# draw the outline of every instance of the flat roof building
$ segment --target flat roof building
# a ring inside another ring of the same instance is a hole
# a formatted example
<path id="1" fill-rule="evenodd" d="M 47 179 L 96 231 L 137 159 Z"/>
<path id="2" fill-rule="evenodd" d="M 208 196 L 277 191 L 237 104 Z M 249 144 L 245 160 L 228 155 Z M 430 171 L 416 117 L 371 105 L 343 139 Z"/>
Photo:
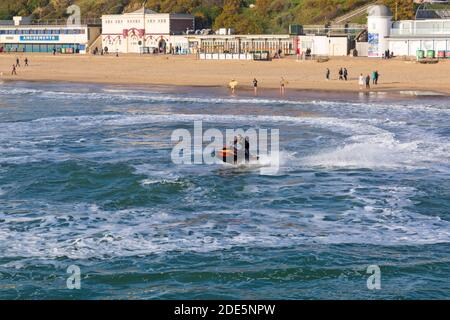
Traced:
<path id="1" fill-rule="evenodd" d="M 383 57 L 387 50 L 397 56 L 416 56 L 419 50 L 449 51 L 450 55 L 450 18 L 441 19 L 439 14 L 436 18 L 430 19 L 403 20 L 392 22 L 392 13 L 385 5 L 375 5 L 369 8 L 368 25 L 368 44 L 367 55 L 370 57 Z"/>
<path id="2" fill-rule="evenodd" d="M 294 37 L 287 35 L 236 35 L 219 35 L 189 35 L 188 37 L 191 47 L 196 47 L 199 51 L 199 53 L 249 53 L 255 51 L 267 51 L 274 54 L 281 50 L 283 54 L 294 54 L 296 42 Z"/>
<path id="3" fill-rule="evenodd" d="M 406 20 L 394 22 L 390 30 L 390 34 L 388 39 L 389 43 L 389 50 L 399 56 L 415 56 L 418 50 L 450 51 L 450 19 L 428 19 L 426 20 Z"/>
<path id="4" fill-rule="evenodd" d="M 89 47 L 99 36 L 101 32 L 101 28 L 99 23 L 89 23 L 77 25 L 68 25 L 61 21 L 56 20 L 43 22 L 41 21 L 32 21 L 28 18 L 20 17 L 14 17 L 13 20 L 4 21 L 0 21 L 0 51 L 9 52 L 54 52 L 52 51 L 67 53 L 86 53 Z"/>

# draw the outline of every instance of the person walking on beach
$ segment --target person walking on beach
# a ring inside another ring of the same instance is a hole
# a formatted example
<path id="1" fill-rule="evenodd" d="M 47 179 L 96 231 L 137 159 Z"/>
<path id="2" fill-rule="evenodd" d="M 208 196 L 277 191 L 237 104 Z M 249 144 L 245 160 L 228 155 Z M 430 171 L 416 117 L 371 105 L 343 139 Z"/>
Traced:
<path id="1" fill-rule="evenodd" d="M 16 67 L 20 67 L 20 61 L 18 57 L 16 59 Z"/>
<path id="2" fill-rule="evenodd" d="M 280 92 L 283 96 L 285 93 L 286 86 L 288 82 L 283 78 L 285 77 L 281 77 L 280 84 Z"/>
<path id="3" fill-rule="evenodd" d="M 16 69 L 16 65 L 14 63 L 12 66 L 12 70 L 11 75 L 17 75 Z"/>
<path id="4" fill-rule="evenodd" d="M 348 72 L 346 68 L 344 68 L 343 73 L 344 80 L 347 81 L 348 79 Z"/>
<path id="5" fill-rule="evenodd" d="M 25 66 L 29 66 L 29 62 L 28 64 L 29 61 L 27 57 L 26 57 L 24 61 L 25 65 Z"/>
<path id="6" fill-rule="evenodd" d="M 253 81 L 254 92 L 255 96 L 257 95 L 258 91 L 258 82 L 256 78 L 254 78 Z"/>
<path id="7" fill-rule="evenodd" d="M 361 73 L 359 77 L 359 79 L 358 83 L 360 87 L 360 90 L 362 90 L 365 83 L 365 80 L 363 74 Z"/>
<path id="8" fill-rule="evenodd" d="M 238 82 L 234 79 L 232 79 L 229 84 L 229 86 L 231 90 L 231 94 L 233 95 L 235 94 L 235 90 L 238 84 Z"/>
<path id="9" fill-rule="evenodd" d="M 339 80 L 343 80 L 343 70 L 341 67 L 338 73 L 339 75 Z"/>
<path id="10" fill-rule="evenodd" d="M 378 84 L 379 74 L 377 70 L 375 71 L 373 71 L 372 76 L 373 84 L 377 85 Z"/>
<path id="11" fill-rule="evenodd" d="M 330 70 L 328 67 L 326 70 L 326 80 L 329 81 L 330 79 Z"/>
<path id="12" fill-rule="evenodd" d="M 370 87 L 370 77 L 368 74 L 365 79 L 366 89 L 368 89 L 369 91 Z"/>

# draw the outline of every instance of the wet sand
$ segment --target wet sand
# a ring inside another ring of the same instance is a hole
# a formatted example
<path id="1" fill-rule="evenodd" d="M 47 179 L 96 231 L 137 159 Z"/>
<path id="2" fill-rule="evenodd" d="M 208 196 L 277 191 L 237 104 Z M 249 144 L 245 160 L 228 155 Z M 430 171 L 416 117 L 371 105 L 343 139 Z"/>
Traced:
<path id="1" fill-rule="evenodd" d="M 385 60 L 365 58 L 335 57 L 324 63 L 313 61 L 297 61 L 294 56 L 268 62 L 248 61 L 208 61 L 198 60 L 193 56 L 180 56 L 126 55 L 116 56 L 68 55 L 28 54 L 0 54 L 0 79 L 6 81 L 14 80 L 31 81 L 56 81 L 90 83 L 135 85 L 139 86 L 156 85 L 210 87 L 217 87 L 224 91 L 230 79 L 236 79 L 239 83 L 236 94 L 252 95 L 252 79 L 257 78 L 259 82 L 259 94 L 277 95 L 280 80 L 282 76 L 288 81 L 287 90 L 297 90 L 321 92 L 326 95 L 332 91 L 336 94 L 361 92 L 357 82 L 359 74 L 369 75 L 374 70 L 378 70 L 380 74 L 379 84 L 371 86 L 370 93 L 387 92 L 404 96 L 415 96 L 422 93 L 426 95 L 433 93 L 450 94 L 450 61 L 445 61 L 432 65 L 424 65 L 398 58 L 390 60 Z M 340 67 L 346 67 L 349 72 L 349 81 L 339 81 L 337 73 Z M 11 76 L 11 67 L 17 57 L 20 57 L 22 66 L 17 70 L 18 76 Z M 331 81 L 325 81 L 325 68 L 331 69 Z M 25 55 L 30 61 L 30 67 L 23 67 Z"/>

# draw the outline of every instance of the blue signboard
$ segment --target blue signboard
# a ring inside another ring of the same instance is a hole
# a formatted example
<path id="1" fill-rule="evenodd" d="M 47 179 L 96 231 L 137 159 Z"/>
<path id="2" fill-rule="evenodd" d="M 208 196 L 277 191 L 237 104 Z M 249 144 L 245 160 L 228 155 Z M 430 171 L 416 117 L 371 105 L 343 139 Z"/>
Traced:
<path id="1" fill-rule="evenodd" d="M 369 33 L 368 36 L 368 56 L 371 57 L 377 57 L 379 54 L 379 34 L 375 33 Z"/>
<path id="2" fill-rule="evenodd" d="M 42 35 L 44 36 L 20 36 L 20 41 L 55 41 L 59 41 L 59 37 L 58 35 L 50 36 Z"/>

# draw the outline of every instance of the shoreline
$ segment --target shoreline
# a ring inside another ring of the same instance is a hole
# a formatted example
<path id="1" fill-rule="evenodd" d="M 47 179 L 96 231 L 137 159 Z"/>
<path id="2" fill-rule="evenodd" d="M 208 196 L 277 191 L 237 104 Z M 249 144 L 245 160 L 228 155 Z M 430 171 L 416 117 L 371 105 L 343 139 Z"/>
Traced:
<path id="1" fill-rule="evenodd" d="M 450 61 L 444 61 L 436 65 L 421 65 L 396 59 L 392 60 L 376 60 L 369 58 L 335 58 L 326 63 L 318 63 L 314 61 L 298 61 L 291 57 L 269 62 L 245 61 L 208 61 L 198 60 L 191 56 L 153 56 L 123 55 L 119 58 L 110 56 L 70 56 L 38 54 L 0 54 L 0 70 L 3 74 L 0 81 L 7 82 L 17 82 L 75 83 L 136 86 L 142 87 L 155 86 L 167 86 L 179 88 L 213 89 L 219 91 L 228 92 L 227 83 L 233 78 L 239 82 L 236 95 L 253 96 L 252 80 L 255 76 L 259 82 L 259 96 L 266 96 L 267 91 L 271 97 L 279 90 L 279 75 L 284 76 L 289 82 L 286 88 L 287 95 L 291 93 L 299 94 L 313 92 L 323 95 L 339 96 L 344 94 L 357 95 L 376 95 L 397 96 L 402 98 L 428 96 L 439 97 L 450 97 L 450 78 L 445 76 L 450 73 Z M 379 69 L 381 74 L 380 84 L 369 89 L 360 90 L 355 75 L 363 68 L 368 70 Z M 336 70 L 341 65 L 348 66 L 351 78 L 347 81 L 333 79 L 329 81 L 324 80 L 324 68 L 332 70 L 332 76 L 336 77 Z M 30 61 L 30 67 L 18 67 L 18 76 L 11 76 L 7 68 L 19 57 L 22 62 L 26 55 Z M 419 80 L 415 81 L 415 76 L 420 76 Z"/>
<path id="2" fill-rule="evenodd" d="M 275 88 L 264 88 L 264 91 L 255 96 L 251 87 L 247 88 L 242 88 L 234 95 L 230 94 L 228 87 L 213 85 L 178 85 L 156 84 L 132 84 L 128 83 L 96 82 L 95 81 L 87 82 L 59 80 L 40 80 L 36 79 L 30 80 L 9 79 L 3 81 L 3 83 L 10 84 L 16 83 L 21 84 L 31 83 L 45 85 L 74 85 L 81 86 L 85 85 L 127 90 L 133 89 L 137 91 L 141 90 L 147 92 L 157 90 L 163 93 L 186 94 L 197 94 L 206 95 L 212 98 L 245 99 L 264 99 L 294 101 L 310 101 L 317 100 L 347 102 L 390 102 L 407 101 L 423 99 L 447 99 L 450 95 L 427 91 L 409 90 L 399 90 L 395 89 L 391 90 L 365 91 L 347 91 L 312 89 L 291 89 L 287 91 L 285 95 L 280 95 L 279 90 Z M 0 80 L 0 85 L 2 84 L 2 80 Z"/>

